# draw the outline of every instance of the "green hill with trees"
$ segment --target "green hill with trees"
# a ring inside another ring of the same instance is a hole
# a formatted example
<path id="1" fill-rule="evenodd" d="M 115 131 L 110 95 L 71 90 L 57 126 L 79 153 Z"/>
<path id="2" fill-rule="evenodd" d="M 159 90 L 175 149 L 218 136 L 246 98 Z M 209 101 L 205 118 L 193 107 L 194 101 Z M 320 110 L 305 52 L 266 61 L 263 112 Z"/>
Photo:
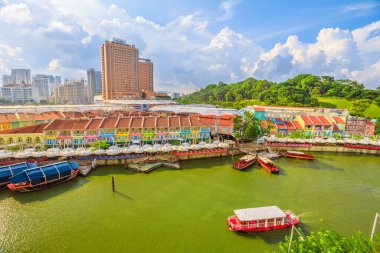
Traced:
<path id="1" fill-rule="evenodd" d="M 326 76 L 317 76 L 309 74 L 302 74 L 294 77 L 283 82 L 277 83 L 264 80 L 260 80 L 250 77 L 243 81 L 229 84 L 221 82 L 217 84 L 210 84 L 203 88 L 181 98 L 179 102 L 186 104 L 195 103 L 207 103 L 216 105 L 222 107 L 230 107 L 238 109 L 242 108 L 248 105 L 271 105 L 294 106 L 315 106 L 335 108 L 345 108 L 349 109 L 351 114 L 362 116 L 376 117 L 380 115 L 380 86 L 375 90 L 365 89 L 364 85 L 352 80 L 335 80 L 334 77 Z"/>

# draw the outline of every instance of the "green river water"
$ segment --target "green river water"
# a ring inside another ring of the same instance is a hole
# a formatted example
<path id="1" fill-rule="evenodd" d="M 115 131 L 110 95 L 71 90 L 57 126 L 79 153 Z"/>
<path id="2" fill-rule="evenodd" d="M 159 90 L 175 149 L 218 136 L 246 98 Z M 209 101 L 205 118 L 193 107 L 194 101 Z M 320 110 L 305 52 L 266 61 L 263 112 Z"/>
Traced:
<path id="1" fill-rule="evenodd" d="M 283 158 L 276 161 L 282 171 L 280 175 L 271 175 L 257 165 L 243 172 L 232 169 L 230 164 L 238 157 L 230 157 L 188 161 L 182 162 L 182 170 L 160 169 L 149 174 L 134 173 L 121 167 L 101 167 L 94 171 L 87 178 L 79 177 L 71 181 L 45 190 L 29 193 L 14 193 L 7 190 L 0 192 L 0 252 L 240 252 L 248 252 L 279 251 L 278 244 L 290 231 L 289 229 L 253 234 L 237 233 L 227 230 L 226 219 L 235 209 L 261 206 L 276 205 L 283 209 L 289 209 L 301 215 L 302 227 L 305 231 L 312 231 L 324 226 L 321 218 L 341 232 L 348 234 L 357 229 L 369 235 L 371 230 L 375 213 L 380 211 L 380 157 L 323 153 L 316 155 L 316 161 L 306 161 Z M 112 192 L 111 183 L 112 175 L 116 182 L 116 192 Z"/>

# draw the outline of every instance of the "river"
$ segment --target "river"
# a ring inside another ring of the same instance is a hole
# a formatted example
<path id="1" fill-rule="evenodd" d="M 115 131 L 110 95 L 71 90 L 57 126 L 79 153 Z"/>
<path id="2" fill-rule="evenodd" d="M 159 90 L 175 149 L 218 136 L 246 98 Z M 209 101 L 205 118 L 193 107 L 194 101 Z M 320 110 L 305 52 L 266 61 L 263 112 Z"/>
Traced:
<path id="1" fill-rule="evenodd" d="M 45 190 L 29 193 L 16 193 L 5 190 L 0 193 L 0 252 L 156 252 L 248 252 L 279 251 L 278 244 L 291 230 L 272 231 L 256 234 L 244 234 L 228 231 L 225 220 L 235 209 L 261 206 L 276 205 L 283 209 L 289 209 L 301 216 L 302 228 L 307 232 L 329 225 L 346 234 L 350 234 L 354 230 L 360 230 L 366 234 L 370 234 L 375 213 L 380 211 L 380 157 L 342 154 L 318 153 L 315 161 L 307 161 L 284 158 L 275 161 L 281 170 L 281 175 L 271 175 L 257 165 L 245 171 L 238 171 L 231 168 L 232 161 L 238 159 L 230 157 L 187 161 L 182 162 L 182 170 L 160 169 L 149 174 L 141 174 L 129 171 L 121 167 L 101 167 L 94 171 L 87 178 L 79 177 L 71 181 Z M 115 176 L 116 192 L 112 192 L 111 176 Z"/>

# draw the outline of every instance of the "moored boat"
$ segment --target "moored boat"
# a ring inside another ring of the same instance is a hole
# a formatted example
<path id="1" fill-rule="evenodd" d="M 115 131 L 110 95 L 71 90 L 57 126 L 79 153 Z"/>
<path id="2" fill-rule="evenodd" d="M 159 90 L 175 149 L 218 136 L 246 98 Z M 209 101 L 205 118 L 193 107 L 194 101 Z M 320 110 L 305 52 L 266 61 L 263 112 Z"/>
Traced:
<path id="1" fill-rule="evenodd" d="M 37 162 L 33 163 L 21 162 L 23 163 L 19 163 L 5 166 L 0 167 L 0 189 L 4 188 L 9 182 L 10 184 L 10 178 L 24 171 L 24 170 L 37 167 Z"/>
<path id="2" fill-rule="evenodd" d="M 267 207 L 262 207 L 243 209 L 234 210 L 235 215 L 228 217 L 227 224 L 228 228 L 233 231 L 246 232 L 257 232 L 271 230 L 281 229 L 289 227 L 296 225 L 300 222 L 299 217 L 292 212 L 287 210 L 285 212 L 276 206 L 269 206 Z"/>
<path id="3" fill-rule="evenodd" d="M 314 155 L 306 154 L 304 152 L 298 151 L 288 151 L 283 155 L 286 157 L 295 158 L 299 159 L 314 160 Z"/>
<path id="4" fill-rule="evenodd" d="M 10 178 L 10 182 L 7 186 L 11 191 L 28 192 L 33 191 L 41 189 L 67 181 L 76 177 L 79 171 L 79 166 L 77 162 L 69 162 L 66 161 L 24 170 L 20 173 Z"/>
<path id="5" fill-rule="evenodd" d="M 273 174 L 277 174 L 279 173 L 279 169 L 278 168 L 269 158 L 265 157 L 263 157 L 259 156 L 258 161 L 262 167 L 263 167 L 269 172 Z"/>
<path id="6" fill-rule="evenodd" d="M 255 163 L 256 161 L 257 156 L 255 155 L 247 155 L 242 157 L 237 161 L 232 164 L 233 168 L 240 170 L 244 170 Z"/>

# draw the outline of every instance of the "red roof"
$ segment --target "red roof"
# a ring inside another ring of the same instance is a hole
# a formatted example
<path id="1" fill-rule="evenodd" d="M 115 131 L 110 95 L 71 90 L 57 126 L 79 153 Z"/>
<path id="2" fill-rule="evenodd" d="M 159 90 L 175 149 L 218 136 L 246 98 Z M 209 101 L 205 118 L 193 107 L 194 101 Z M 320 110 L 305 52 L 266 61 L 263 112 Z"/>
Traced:
<path id="1" fill-rule="evenodd" d="M 260 120 L 260 124 L 263 129 L 267 129 L 268 127 L 268 122 L 266 120 L 262 120 L 261 122 Z"/>
<path id="2" fill-rule="evenodd" d="M 334 119 L 335 123 L 340 124 L 345 124 L 344 120 L 340 117 L 336 116 L 331 117 Z"/>
<path id="3" fill-rule="evenodd" d="M 331 126 L 332 125 L 325 116 L 318 116 L 318 118 L 323 124 L 323 125 L 327 126 Z"/>
<path id="4" fill-rule="evenodd" d="M 314 125 L 313 121 L 306 115 L 302 115 L 301 117 L 307 126 L 308 125 Z"/>
<path id="5" fill-rule="evenodd" d="M 20 134 L 37 133 L 43 133 L 43 130 L 47 123 L 42 123 L 44 124 L 39 124 L 35 125 L 27 126 L 19 128 L 11 129 L 0 131 L 0 135 L 3 134 Z"/>
<path id="6" fill-rule="evenodd" d="M 299 122 L 297 121 L 292 121 L 292 122 L 298 131 L 299 130 L 303 130 L 303 129 Z"/>
<path id="7" fill-rule="evenodd" d="M 143 127 L 148 128 L 154 128 L 156 125 L 156 117 L 148 116 L 143 118 L 145 119 L 144 120 Z"/>
<path id="8" fill-rule="evenodd" d="M 308 116 L 315 126 L 316 125 L 323 125 L 323 124 L 320 119 L 316 116 Z"/>
<path id="9" fill-rule="evenodd" d="M 143 119 L 142 117 L 132 117 L 131 119 L 132 121 L 130 127 L 135 128 L 140 128 L 142 127 Z"/>
<path id="10" fill-rule="evenodd" d="M 180 118 L 178 117 L 169 117 L 169 121 L 170 127 L 179 127 L 180 125 Z"/>
<path id="11" fill-rule="evenodd" d="M 131 118 L 129 117 L 127 118 L 120 118 L 118 122 L 116 127 L 119 128 L 127 128 L 129 127 L 131 122 Z"/>
<path id="12" fill-rule="evenodd" d="M 333 131 L 340 131 L 339 127 L 334 123 L 333 124 Z"/>
<path id="13" fill-rule="evenodd" d="M 287 129 L 290 130 L 296 130 L 296 126 L 291 122 L 293 121 L 284 121 L 285 124 Z"/>
<path id="14" fill-rule="evenodd" d="M 287 128 L 285 124 L 277 123 L 276 122 L 276 127 L 279 129 L 287 129 Z"/>
<path id="15" fill-rule="evenodd" d="M 167 117 L 157 117 L 157 127 L 164 128 L 170 127 L 169 126 L 169 118 Z"/>
<path id="16" fill-rule="evenodd" d="M 190 127 L 191 125 L 189 118 L 190 117 L 180 117 L 180 125 L 183 127 Z"/>
<path id="17" fill-rule="evenodd" d="M 89 130 L 95 130 L 99 129 L 101 122 L 102 124 L 103 119 L 98 118 L 100 119 L 93 118 L 95 119 L 91 119 L 91 120 L 87 126 L 86 129 Z"/>
<path id="18" fill-rule="evenodd" d="M 101 126 L 99 127 L 102 128 L 115 128 L 118 120 L 118 118 L 105 118 Z"/>
<path id="19" fill-rule="evenodd" d="M 253 107 L 254 111 L 265 111 L 265 108 L 259 107 Z"/>

